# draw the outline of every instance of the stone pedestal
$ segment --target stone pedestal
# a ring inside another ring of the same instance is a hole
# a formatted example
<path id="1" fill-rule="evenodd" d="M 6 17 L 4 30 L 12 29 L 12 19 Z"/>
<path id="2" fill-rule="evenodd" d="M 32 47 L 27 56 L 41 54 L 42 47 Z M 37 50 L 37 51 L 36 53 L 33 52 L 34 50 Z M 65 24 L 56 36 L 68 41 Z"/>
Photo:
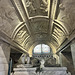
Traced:
<path id="1" fill-rule="evenodd" d="M 42 71 L 41 72 L 37 72 L 36 74 L 36 68 L 14 68 L 14 72 L 15 70 L 14 75 L 67 75 L 66 70 L 68 69 L 65 67 L 44 67 Z"/>
<path id="2" fill-rule="evenodd" d="M 36 74 L 35 70 L 36 72 L 36 68 L 14 68 L 14 75 L 35 75 Z"/>
<path id="3" fill-rule="evenodd" d="M 8 65 L 10 53 L 10 49 L 9 45 L 5 43 L 0 41 L 0 75 L 8 75 Z"/>

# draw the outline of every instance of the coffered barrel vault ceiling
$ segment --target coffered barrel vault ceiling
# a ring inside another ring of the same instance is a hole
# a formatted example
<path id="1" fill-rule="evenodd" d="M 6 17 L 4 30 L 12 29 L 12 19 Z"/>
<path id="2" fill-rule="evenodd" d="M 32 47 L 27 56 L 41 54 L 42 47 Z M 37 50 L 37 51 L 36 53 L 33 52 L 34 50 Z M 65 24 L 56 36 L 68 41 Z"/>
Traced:
<path id="1" fill-rule="evenodd" d="M 75 7 L 75 1 L 73 0 L 0 0 L 0 30 L 5 33 L 8 37 L 10 37 L 12 41 L 19 45 L 19 46 L 23 48 L 24 51 L 31 53 L 31 52 L 36 45 L 39 44 L 43 43 L 49 45 L 52 49 L 54 53 L 57 51 L 57 50 L 65 40 L 66 39 L 70 40 L 72 35 L 74 34 L 73 31 L 75 30 L 75 26 L 74 23 L 75 25 L 74 19 L 75 21 L 75 9 L 71 7 Z"/>

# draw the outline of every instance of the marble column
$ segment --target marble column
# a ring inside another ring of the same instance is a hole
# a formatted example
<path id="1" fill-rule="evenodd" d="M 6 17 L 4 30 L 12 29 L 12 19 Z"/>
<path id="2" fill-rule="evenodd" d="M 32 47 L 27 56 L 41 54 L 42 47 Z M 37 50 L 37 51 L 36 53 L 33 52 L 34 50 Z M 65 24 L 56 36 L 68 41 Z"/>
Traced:
<path id="1" fill-rule="evenodd" d="M 59 63 L 62 67 L 62 54 L 63 53 L 59 52 Z"/>
<path id="2" fill-rule="evenodd" d="M 8 75 L 8 66 L 10 54 L 10 49 L 9 45 L 1 41 L 0 42 L 0 75 Z"/>
<path id="3" fill-rule="evenodd" d="M 54 54 L 54 58 L 56 58 L 56 64 L 60 64 L 59 57 L 57 54 Z"/>
<path id="4" fill-rule="evenodd" d="M 30 57 L 28 55 L 27 60 L 27 64 L 31 63 L 30 62 Z"/>
<path id="5" fill-rule="evenodd" d="M 71 47 L 71 51 L 72 57 L 74 68 L 75 71 L 75 40 L 73 43 L 72 41 Z"/>

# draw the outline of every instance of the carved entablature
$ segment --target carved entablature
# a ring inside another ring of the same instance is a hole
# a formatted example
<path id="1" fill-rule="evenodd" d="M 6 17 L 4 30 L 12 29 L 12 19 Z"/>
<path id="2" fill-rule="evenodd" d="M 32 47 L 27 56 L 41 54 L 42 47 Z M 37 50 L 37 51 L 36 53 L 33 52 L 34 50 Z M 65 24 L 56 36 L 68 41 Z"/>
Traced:
<path id="1" fill-rule="evenodd" d="M 31 17 L 40 15 L 43 16 L 48 16 L 48 0 L 25 0 L 25 4 L 30 18 Z"/>

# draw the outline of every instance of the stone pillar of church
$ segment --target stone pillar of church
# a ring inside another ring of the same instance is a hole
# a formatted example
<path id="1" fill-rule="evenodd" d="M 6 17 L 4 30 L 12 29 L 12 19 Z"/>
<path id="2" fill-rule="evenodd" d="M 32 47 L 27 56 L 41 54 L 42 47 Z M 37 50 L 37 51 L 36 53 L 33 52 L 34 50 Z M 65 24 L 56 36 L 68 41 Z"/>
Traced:
<path id="1" fill-rule="evenodd" d="M 8 75 L 8 66 L 10 54 L 10 49 L 9 45 L 1 41 L 0 42 L 0 75 Z"/>
<path id="2" fill-rule="evenodd" d="M 62 54 L 63 53 L 59 52 L 59 63 L 62 67 Z"/>
<path id="3" fill-rule="evenodd" d="M 75 71 L 75 41 L 73 41 L 71 45 L 71 51 L 72 57 L 74 68 Z"/>

